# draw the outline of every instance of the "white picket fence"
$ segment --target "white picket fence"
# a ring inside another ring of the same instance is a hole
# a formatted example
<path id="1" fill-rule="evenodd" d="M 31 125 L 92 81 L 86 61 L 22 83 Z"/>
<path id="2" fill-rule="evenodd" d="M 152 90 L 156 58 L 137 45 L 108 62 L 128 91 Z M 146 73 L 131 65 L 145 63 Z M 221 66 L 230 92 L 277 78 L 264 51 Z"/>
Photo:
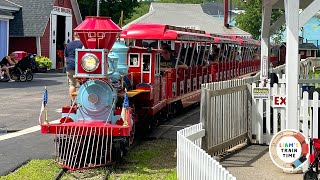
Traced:
<path id="1" fill-rule="evenodd" d="M 201 139 L 205 134 L 202 123 L 199 123 L 181 130 L 177 132 L 177 176 L 179 180 L 236 180 L 236 178 L 232 175 L 214 159 L 201 148 Z"/>
<path id="2" fill-rule="evenodd" d="M 282 130 L 286 129 L 287 123 L 293 123 L 286 121 L 286 111 L 285 106 L 280 107 L 276 105 L 275 106 L 274 97 L 285 97 L 286 92 L 285 79 L 285 74 L 279 80 L 279 84 L 273 84 L 272 88 L 268 82 L 265 87 L 270 88 L 270 99 L 253 99 L 252 108 L 252 133 L 253 137 L 252 142 L 259 144 L 269 144 L 273 136 L 278 132 Z M 318 117 L 319 99 L 319 95 L 317 91 L 312 94 L 313 99 L 309 100 L 309 93 L 306 91 L 303 92 L 303 86 L 310 85 L 316 85 L 311 83 L 320 83 L 320 79 L 315 79 L 313 76 L 313 79 L 299 79 L 299 96 L 297 97 L 299 101 L 299 106 L 298 110 L 299 116 L 298 126 L 300 131 L 307 137 L 318 137 Z M 262 83 L 253 83 L 251 87 L 263 87 Z M 279 98 L 277 102 L 282 102 Z"/>
<path id="3" fill-rule="evenodd" d="M 279 84 L 274 84 L 270 87 L 270 81 L 265 86 L 270 88 L 270 98 L 268 99 L 254 99 L 252 96 L 252 87 L 263 87 L 262 83 L 256 83 L 259 78 L 259 74 L 253 77 L 240 80 L 232 80 L 221 82 L 202 84 L 201 95 L 200 123 L 184 129 L 177 132 L 177 175 L 179 180 L 213 180 L 236 179 L 210 155 L 220 154 L 234 146 L 247 140 L 254 143 L 265 144 L 269 144 L 272 137 L 278 132 L 286 128 L 285 107 L 274 107 L 273 96 L 285 96 L 285 84 L 284 65 L 273 69 L 273 72 L 278 73 L 283 79 L 279 78 Z M 300 101 L 300 106 L 298 110 L 300 116 L 299 127 L 306 137 L 318 137 L 318 110 L 320 102 L 318 93 L 314 91 L 312 100 L 308 100 L 309 92 L 302 92 L 302 86 L 319 83 L 320 85 L 320 79 L 299 79 L 300 91 L 299 96 L 303 97 Z M 309 67 L 300 66 L 308 71 Z M 311 64 L 307 60 L 302 63 Z"/>

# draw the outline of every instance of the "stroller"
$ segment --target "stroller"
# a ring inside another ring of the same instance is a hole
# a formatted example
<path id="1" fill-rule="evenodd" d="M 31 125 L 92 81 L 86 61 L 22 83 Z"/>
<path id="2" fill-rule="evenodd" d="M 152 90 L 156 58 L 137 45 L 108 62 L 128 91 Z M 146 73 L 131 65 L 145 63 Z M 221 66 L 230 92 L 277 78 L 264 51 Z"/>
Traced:
<path id="1" fill-rule="evenodd" d="M 19 80 L 22 82 L 28 81 L 32 81 L 33 79 L 33 72 L 36 68 L 36 63 L 35 58 L 37 57 L 33 54 L 28 54 L 28 55 L 22 58 L 14 67 L 9 69 L 10 75 L 12 79 Z M 3 72 L 4 77 L 6 76 L 3 70 L 2 74 Z"/>
<path id="2" fill-rule="evenodd" d="M 310 141 L 310 157 L 309 155 L 310 160 L 310 164 L 308 169 L 304 174 L 303 179 L 306 180 L 318 180 L 319 167 L 320 153 L 320 139 L 311 138 Z"/>

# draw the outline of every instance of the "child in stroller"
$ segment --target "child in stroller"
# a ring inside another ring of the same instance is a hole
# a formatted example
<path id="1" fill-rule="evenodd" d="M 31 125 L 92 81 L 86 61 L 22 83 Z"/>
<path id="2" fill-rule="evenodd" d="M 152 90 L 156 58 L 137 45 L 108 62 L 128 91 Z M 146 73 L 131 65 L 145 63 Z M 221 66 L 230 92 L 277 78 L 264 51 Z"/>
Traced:
<path id="1" fill-rule="evenodd" d="M 11 77 L 11 79 L 19 80 L 23 82 L 27 81 L 31 81 L 33 78 L 33 71 L 35 70 L 36 66 L 35 57 L 37 57 L 33 54 L 28 54 L 15 64 L 15 66 L 9 69 L 9 73 Z"/>

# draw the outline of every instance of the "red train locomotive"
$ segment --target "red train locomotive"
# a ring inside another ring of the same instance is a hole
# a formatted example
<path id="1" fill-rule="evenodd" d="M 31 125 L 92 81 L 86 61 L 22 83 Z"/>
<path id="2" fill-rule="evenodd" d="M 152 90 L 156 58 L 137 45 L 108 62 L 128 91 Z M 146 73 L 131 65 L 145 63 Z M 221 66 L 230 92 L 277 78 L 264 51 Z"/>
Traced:
<path id="1" fill-rule="evenodd" d="M 231 79 L 258 71 L 260 67 L 260 58 L 255 59 L 255 55 L 259 50 L 257 41 L 228 36 L 218 36 L 201 31 L 160 24 L 133 24 L 127 29 L 123 31 L 107 17 L 87 17 L 74 31 L 78 33 L 85 48 L 76 50 L 76 68 L 75 77 L 81 84 L 78 90 L 77 99 L 77 104 L 63 107 L 60 123 L 41 123 L 41 132 L 45 134 L 55 134 L 56 154 L 56 159 L 59 164 L 71 170 L 102 166 L 113 162 L 122 157 L 132 143 L 137 125 L 149 129 L 156 126 L 162 120 L 181 109 L 196 103 L 200 101 L 200 94 L 201 84 L 206 83 Z M 170 55 L 170 67 L 163 67 L 163 60 L 165 49 Z"/>

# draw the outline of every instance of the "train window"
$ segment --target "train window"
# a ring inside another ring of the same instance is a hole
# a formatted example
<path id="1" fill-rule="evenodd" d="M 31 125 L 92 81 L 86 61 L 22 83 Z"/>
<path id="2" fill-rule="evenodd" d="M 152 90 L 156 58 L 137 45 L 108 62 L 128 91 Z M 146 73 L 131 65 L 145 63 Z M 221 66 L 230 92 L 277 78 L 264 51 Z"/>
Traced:
<path id="1" fill-rule="evenodd" d="M 170 47 L 171 47 L 172 50 L 176 49 L 174 47 L 174 41 L 171 41 L 167 40 L 169 41 L 163 40 L 161 42 L 160 40 L 160 44 L 158 49 L 160 49 L 160 48 L 162 44 L 166 44 Z"/>
<path id="2" fill-rule="evenodd" d="M 145 72 L 150 72 L 151 66 L 151 54 L 143 54 L 142 57 L 142 69 L 143 67 L 142 71 Z"/>
<path id="3" fill-rule="evenodd" d="M 129 56 L 129 67 L 139 67 L 139 54 L 137 53 L 130 53 Z"/>
<path id="4" fill-rule="evenodd" d="M 160 54 L 156 54 L 155 68 L 155 73 L 156 75 L 160 74 Z"/>
<path id="5" fill-rule="evenodd" d="M 135 46 L 135 40 L 133 39 L 126 39 L 125 42 L 126 46 L 132 47 L 130 46 Z"/>
<path id="6" fill-rule="evenodd" d="M 142 43 L 143 47 L 148 48 L 152 48 L 157 49 L 158 43 L 158 41 L 154 40 L 142 40 Z"/>

